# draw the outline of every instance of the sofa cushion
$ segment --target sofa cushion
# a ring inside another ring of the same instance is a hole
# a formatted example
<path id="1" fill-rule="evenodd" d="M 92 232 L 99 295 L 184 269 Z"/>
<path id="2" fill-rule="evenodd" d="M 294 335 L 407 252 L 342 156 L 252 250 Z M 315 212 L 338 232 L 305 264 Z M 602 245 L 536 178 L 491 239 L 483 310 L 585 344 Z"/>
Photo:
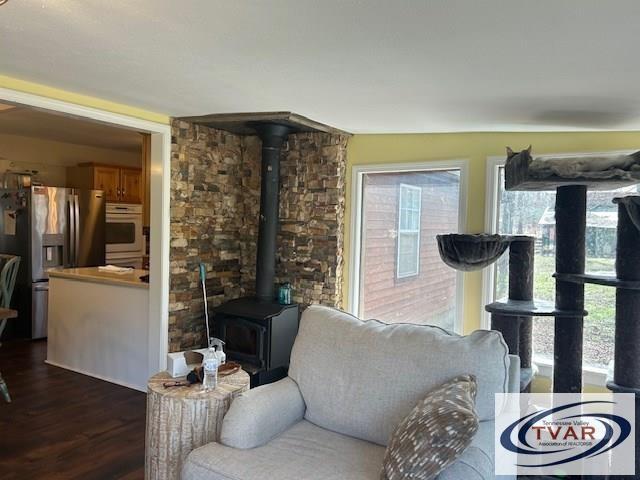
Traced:
<path id="1" fill-rule="evenodd" d="M 310 306 L 302 315 L 299 331 L 292 352 L 289 375 L 297 382 L 307 407 L 305 418 L 315 424 L 333 431 L 386 446 L 392 432 L 427 393 L 453 377 L 464 374 L 476 376 L 478 388 L 476 407 L 480 420 L 494 419 L 494 393 L 507 391 L 509 362 L 507 346 L 499 333 L 491 331 L 477 331 L 468 336 L 451 334 L 437 327 L 405 324 L 388 325 L 375 320 L 363 321 L 343 312 L 328 307 Z"/>
<path id="2" fill-rule="evenodd" d="M 478 420 L 475 410 L 476 383 L 474 377 L 462 374 L 432 391 L 416 405 L 409 415 L 400 423 L 393 435 L 387 448 L 383 464 L 382 480 L 404 480 L 408 478 L 419 480 L 432 480 L 443 470 L 454 462 L 469 446 L 478 428 Z"/>
<path id="3" fill-rule="evenodd" d="M 237 449 L 216 443 L 210 443 L 191 452 L 186 461 L 182 473 L 182 480 L 350 480 L 379 480 L 385 449 L 373 444 L 322 429 L 306 421 L 301 421 L 262 447 L 246 450 Z M 436 480 L 493 480 L 494 421 L 482 422 L 471 444 L 454 464 L 450 465 L 438 476 Z"/>
<path id="4" fill-rule="evenodd" d="M 330 480 L 375 480 L 379 478 L 385 448 L 373 444 L 325 430 L 303 420 L 263 446 L 247 450 L 236 449 L 212 442 L 191 452 L 185 463 L 182 473 L 182 480 Z"/>
<path id="5" fill-rule="evenodd" d="M 303 419 L 305 406 L 298 387 L 289 376 L 274 383 L 260 386 L 244 392 L 235 398 L 223 420 L 220 436 L 220 443 L 230 447 L 246 449 L 263 445 L 296 423 Z"/>

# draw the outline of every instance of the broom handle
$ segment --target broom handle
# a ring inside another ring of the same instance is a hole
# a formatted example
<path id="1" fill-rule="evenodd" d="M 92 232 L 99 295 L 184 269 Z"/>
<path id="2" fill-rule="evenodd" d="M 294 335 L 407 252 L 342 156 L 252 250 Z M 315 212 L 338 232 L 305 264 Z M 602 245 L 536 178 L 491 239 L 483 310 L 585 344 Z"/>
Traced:
<path id="1" fill-rule="evenodd" d="M 210 334 L 209 323 L 208 307 L 206 289 L 206 271 L 204 263 L 200 263 L 199 266 L 200 277 L 202 285 L 203 292 L 204 306 L 204 312 L 206 324 L 207 336 L 207 347 L 209 347 L 210 338 L 211 338 Z"/>

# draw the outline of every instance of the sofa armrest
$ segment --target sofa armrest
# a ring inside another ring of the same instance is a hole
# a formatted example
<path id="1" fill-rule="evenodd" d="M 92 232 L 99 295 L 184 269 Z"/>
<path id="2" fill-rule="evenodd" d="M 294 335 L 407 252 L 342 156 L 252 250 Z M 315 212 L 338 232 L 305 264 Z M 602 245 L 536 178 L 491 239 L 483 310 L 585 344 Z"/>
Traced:
<path id="1" fill-rule="evenodd" d="M 222 423 L 220 443 L 230 447 L 241 449 L 249 449 L 263 445 L 302 419 L 306 409 L 304 401 L 296 382 L 287 377 L 277 382 L 259 387 L 243 393 L 234 400 Z"/>
<path id="2" fill-rule="evenodd" d="M 510 363 L 508 373 L 509 374 L 508 389 L 507 393 L 520 393 L 520 357 L 516 355 L 509 355 Z"/>

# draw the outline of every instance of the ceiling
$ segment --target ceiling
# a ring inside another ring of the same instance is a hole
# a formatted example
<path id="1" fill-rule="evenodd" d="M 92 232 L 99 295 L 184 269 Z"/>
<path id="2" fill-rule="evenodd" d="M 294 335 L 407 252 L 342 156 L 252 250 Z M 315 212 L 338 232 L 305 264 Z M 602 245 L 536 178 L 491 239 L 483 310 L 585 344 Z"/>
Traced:
<path id="1" fill-rule="evenodd" d="M 69 143 L 132 152 L 140 152 L 142 147 L 142 137 L 138 132 L 109 126 L 83 119 L 78 119 L 25 107 L 6 108 L 13 106 L 6 104 L 0 103 L 0 134 L 18 135 Z"/>
<path id="2" fill-rule="evenodd" d="M 483 0 L 322 0 L 188 0 L 10 0 L 0 8 L 0 73 L 175 116 L 231 112 L 292 111 L 317 121 L 356 133 L 472 131 L 524 131 L 615 129 L 640 129 L 640 64 L 638 60 L 637 21 L 640 16 L 640 3 L 636 0 Z"/>

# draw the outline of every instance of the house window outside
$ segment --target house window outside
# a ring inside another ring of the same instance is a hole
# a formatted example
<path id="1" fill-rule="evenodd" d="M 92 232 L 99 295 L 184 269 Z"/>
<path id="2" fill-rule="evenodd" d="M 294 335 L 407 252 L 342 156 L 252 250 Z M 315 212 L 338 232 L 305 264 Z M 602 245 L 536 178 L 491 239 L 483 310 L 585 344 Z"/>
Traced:
<path id="1" fill-rule="evenodd" d="M 534 290 L 535 298 L 555 302 L 555 280 L 552 276 L 555 271 L 555 191 L 533 191 L 525 192 L 504 190 L 504 168 L 500 166 L 498 180 L 497 231 L 502 234 L 522 234 L 536 237 L 535 254 Z M 615 275 L 616 231 L 617 225 L 617 206 L 611 202 L 615 197 L 638 193 L 638 185 L 610 191 L 589 191 L 587 197 L 586 240 L 586 272 L 607 275 Z M 590 313 L 584 320 L 584 367 L 595 371 L 609 368 L 613 359 L 615 327 L 615 288 L 595 285 L 585 285 L 585 309 Z M 534 359 L 543 364 L 553 364 L 554 318 L 534 318 L 533 329 L 533 343 Z M 494 299 L 505 298 L 508 294 L 508 255 L 504 255 L 495 266 Z"/>
<path id="2" fill-rule="evenodd" d="M 434 324 L 453 331 L 459 328 L 462 292 L 462 279 L 459 273 L 444 264 L 440 258 L 436 240 L 438 234 L 459 232 L 461 198 L 461 167 L 411 171 L 395 171 L 388 169 L 361 173 L 360 200 L 354 201 L 359 207 L 356 223 L 360 232 L 358 262 L 355 269 L 358 284 L 352 303 L 352 312 L 363 319 L 373 318 L 389 323 Z"/>
<path id="3" fill-rule="evenodd" d="M 397 278 L 404 278 L 418 275 L 420 267 L 420 241 L 422 191 L 421 187 L 411 185 L 401 184 L 399 188 L 398 231 L 397 239 L 396 272 Z"/>

